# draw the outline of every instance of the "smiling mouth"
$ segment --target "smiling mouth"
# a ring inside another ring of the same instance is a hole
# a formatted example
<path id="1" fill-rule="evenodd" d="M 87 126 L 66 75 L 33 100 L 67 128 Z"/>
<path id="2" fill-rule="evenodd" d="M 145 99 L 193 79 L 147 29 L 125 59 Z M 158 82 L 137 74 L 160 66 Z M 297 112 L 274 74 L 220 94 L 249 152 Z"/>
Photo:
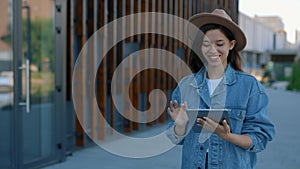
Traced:
<path id="1" fill-rule="evenodd" d="M 212 56 L 208 56 L 208 58 L 212 59 L 216 59 L 220 57 L 219 55 L 214 55 Z"/>

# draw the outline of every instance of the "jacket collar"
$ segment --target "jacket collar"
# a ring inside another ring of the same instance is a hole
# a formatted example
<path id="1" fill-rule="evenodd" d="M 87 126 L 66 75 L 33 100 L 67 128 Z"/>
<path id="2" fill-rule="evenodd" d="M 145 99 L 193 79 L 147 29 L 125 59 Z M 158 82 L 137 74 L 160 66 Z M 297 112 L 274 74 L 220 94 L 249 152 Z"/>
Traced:
<path id="1" fill-rule="evenodd" d="M 206 67 L 203 67 L 198 73 L 194 74 L 196 81 L 193 81 L 190 85 L 196 88 L 200 89 L 206 86 L 207 79 L 206 74 Z M 224 78 L 221 82 L 222 84 L 227 85 L 233 85 L 236 81 L 236 70 L 233 69 L 231 65 L 232 64 L 228 64 L 225 74 Z"/>

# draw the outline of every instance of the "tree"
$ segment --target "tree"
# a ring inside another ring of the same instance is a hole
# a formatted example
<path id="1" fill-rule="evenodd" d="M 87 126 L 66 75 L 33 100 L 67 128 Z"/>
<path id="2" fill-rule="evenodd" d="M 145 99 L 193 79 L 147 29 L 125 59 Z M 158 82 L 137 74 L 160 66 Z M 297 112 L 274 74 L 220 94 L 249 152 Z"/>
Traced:
<path id="1" fill-rule="evenodd" d="M 293 64 L 292 71 L 292 75 L 291 79 L 290 84 L 288 87 L 288 90 L 295 90 L 300 91 L 300 75 L 299 77 L 300 73 L 300 59 L 296 60 Z"/>
<path id="2" fill-rule="evenodd" d="M 32 65 L 36 65 L 38 67 L 39 71 L 43 70 L 43 61 L 48 58 L 50 62 L 50 71 L 54 71 L 55 48 L 55 41 L 54 36 L 53 23 L 52 19 L 46 19 L 38 18 L 34 20 L 31 20 L 30 24 L 31 30 L 30 29 L 31 37 L 31 63 Z M 28 39 L 27 26 L 27 20 L 23 20 L 23 46 L 24 52 L 28 52 L 28 44 L 27 37 Z"/>

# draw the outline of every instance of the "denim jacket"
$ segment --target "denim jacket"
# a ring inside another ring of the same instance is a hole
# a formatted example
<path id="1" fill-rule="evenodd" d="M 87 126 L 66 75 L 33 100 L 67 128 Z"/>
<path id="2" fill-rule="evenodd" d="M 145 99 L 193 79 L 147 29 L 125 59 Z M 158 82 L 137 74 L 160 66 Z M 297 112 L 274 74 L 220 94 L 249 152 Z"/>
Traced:
<path id="1" fill-rule="evenodd" d="M 206 76 L 206 69 L 204 68 L 197 73 L 186 77 L 181 80 L 172 95 L 172 101 L 177 100 L 179 104 L 187 100 L 188 108 L 221 108 L 232 109 L 229 113 L 229 119 L 232 133 L 241 134 L 246 134 L 250 136 L 252 140 L 252 145 L 248 148 L 243 148 L 224 140 L 214 133 L 204 142 L 199 142 L 199 134 L 189 129 L 184 136 L 179 136 L 174 133 L 174 121 L 170 121 L 166 133 L 170 140 L 175 144 L 179 144 L 183 145 L 182 160 L 182 169 L 204 169 L 206 161 L 206 154 L 208 151 L 208 169 L 231 169 L 235 168 L 242 169 L 253 169 L 257 161 L 257 153 L 265 149 L 268 142 L 272 140 L 275 134 L 275 128 L 268 116 L 268 98 L 262 85 L 252 76 L 244 72 L 236 71 L 228 64 L 223 80 L 219 84 L 211 97 L 209 94 Z"/>

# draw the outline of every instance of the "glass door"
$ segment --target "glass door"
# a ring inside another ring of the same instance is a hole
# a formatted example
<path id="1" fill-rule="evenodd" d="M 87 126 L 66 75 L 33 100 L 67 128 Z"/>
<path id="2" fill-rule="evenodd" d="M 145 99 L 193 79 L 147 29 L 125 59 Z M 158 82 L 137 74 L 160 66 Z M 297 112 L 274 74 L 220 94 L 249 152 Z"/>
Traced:
<path id="1" fill-rule="evenodd" d="M 12 37 L 13 39 L 12 30 L 13 27 L 12 22 L 12 14 L 11 16 L 12 7 L 9 1 L 0 1 L 0 14 L 1 18 L 0 31 L 0 134 L 1 132 L 0 141 L 0 168 L 12 168 L 14 159 L 13 154 L 13 144 L 15 131 L 13 119 L 14 115 L 13 112 L 14 90 L 14 85 L 13 56 L 13 52 Z"/>
<path id="2" fill-rule="evenodd" d="M 54 70 L 55 66 L 55 47 L 54 16 L 54 0 L 28 0 L 26 1 L 22 1 L 22 51 L 23 51 L 21 71 L 22 93 L 22 100 L 19 104 L 23 105 L 22 120 L 22 159 L 24 168 L 30 168 L 54 160 L 58 149 L 55 139 L 55 99 L 54 94 L 55 90 L 55 74 Z"/>
<path id="3" fill-rule="evenodd" d="M 64 120 L 64 97 L 62 94 L 66 90 L 62 87 L 58 89 L 57 81 L 61 82 L 60 86 L 63 86 L 64 82 L 59 81 L 62 77 L 61 72 L 55 73 L 60 68 L 65 64 L 60 61 L 55 63 L 58 52 L 56 48 L 57 38 L 54 17 L 57 17 L 58 10 L 61 14 L 63 10 L 59 5 L 54 5 L 57 1 L 49 0 L 0 0 L 0 14 L 1 18 L 0 31 L 0 134 L 0 169 L 23 169 L 36 168 L 52 162 L 59 161 L 64 159 L 64 128 L 63 124 Z M 58 8 L 54 10 L 54 6 Z M 60 35 L 61 39 L 64 36 Z M 64 57 L 60 56 L 60 59 Z"/>
<path id="4" fill-rule="evenodd" d="M 56 50 L 55 45 L 55 37 L 57 37 L 54 31 L 55 25 L 54 18 L 55 14 L 54 5 L 56 1 L 50 0 L 0 0 L 0 14 L 1 18 L 0 31 L 0 134 L 0 168 L 11 169 L 19 169 L 34 168 L 52 162 L 60 160 L 64 158 L 63 144 L 64 136 L 61 131 L 63 131 L 63 109 L 58 109 L 55 107 L 59 101 L 60 108 L 64 106 L 62 103 L 63 97 L 58 101 L 55 89 L 55 84 L 57 80 L 55 71 L 58 67 L 55 63 Z M 61 110 L 61 112 L 56 111 Z"/>

